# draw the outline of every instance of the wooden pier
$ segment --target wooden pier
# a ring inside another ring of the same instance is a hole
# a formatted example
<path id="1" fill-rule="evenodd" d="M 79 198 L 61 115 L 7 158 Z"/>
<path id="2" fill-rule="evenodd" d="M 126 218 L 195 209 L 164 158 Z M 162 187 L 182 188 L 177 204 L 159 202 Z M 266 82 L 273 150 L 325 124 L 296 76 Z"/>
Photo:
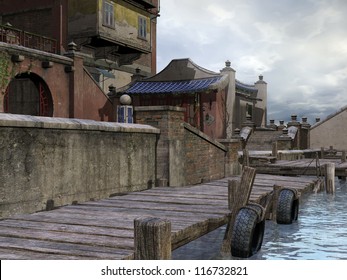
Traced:
<path id="1" fill-rule="evenodd" d="M 336 176 L 347 177 L 347 162 L 343 161 L 339 159 L 319 159 L 318 163 L 317 160 L 308 158 L 309 159 L 291 160 L 277 160 L 271 163 L 271 162 L 264 163 L 258 164 L 251 164 L 251 166 L 256 168 L 258 173 L 262 173 L 276 175 L 288 175 L 309 176 L 324 175 L 325 173 L 324 166 L 330 163 L 334 163 L 335 167 L 335 172 Z"/>
<path id="2" fill-rule="evenodd" d="M 228 205 L 228 181 L 239 177 L 235 176 L 203 184 L 178 188 L 168 187 L 155 188 L 140 192 L 136 192 L 97 201 L 92 201 L 74 205 L 65 206 L 54 210 L 16 216 L 0 221 L 0 259 L 61 259 L 134 259 L 134 220 L 139 218 L 154 217 L 167 220 L 171 223 L 171 246 L 173 250 L 227 223 L 230 212 Z M 257 174 L 250 197 L 250 202 L 263 202 L 274 191 L 274 185 L 278 185 L 297 189 L 300 193 L 313 190 L 316 177 L 291 177 Z"/>

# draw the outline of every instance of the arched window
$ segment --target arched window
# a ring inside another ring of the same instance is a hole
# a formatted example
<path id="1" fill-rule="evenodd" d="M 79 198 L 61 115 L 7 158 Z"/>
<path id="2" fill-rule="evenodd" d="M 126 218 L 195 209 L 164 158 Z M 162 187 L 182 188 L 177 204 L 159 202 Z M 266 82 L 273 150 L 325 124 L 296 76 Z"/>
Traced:
<path id="1" fill-rule="evenodd" d="M 35 74 L 31 73 L 25 73 L 16 76 L 10 83 L 7 88 L 4 98 L 4 112 L 6 113 L 21 114 L 39 116 L 53 116 L 53 102 L 51 94 L 47 85 L 42 78 Z"/>

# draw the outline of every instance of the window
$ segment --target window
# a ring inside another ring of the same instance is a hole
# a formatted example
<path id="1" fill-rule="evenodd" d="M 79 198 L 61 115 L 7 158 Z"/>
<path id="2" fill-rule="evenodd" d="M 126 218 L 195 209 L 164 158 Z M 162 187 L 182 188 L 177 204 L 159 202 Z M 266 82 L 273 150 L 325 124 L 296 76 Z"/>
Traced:
<path id="1" fill-rule="evenodd" d="M 138 22 L 138 37 L 142 39 L 146 39 L 147 31 L 147 18 L 140 16 L 139 15 Z"/>
<path id="2" fill-rule="evenodd" d="M 112 2 L 108 1 L 104 1 L 103 4 L 103 25 L 114 28 L 114 5 Z"/>

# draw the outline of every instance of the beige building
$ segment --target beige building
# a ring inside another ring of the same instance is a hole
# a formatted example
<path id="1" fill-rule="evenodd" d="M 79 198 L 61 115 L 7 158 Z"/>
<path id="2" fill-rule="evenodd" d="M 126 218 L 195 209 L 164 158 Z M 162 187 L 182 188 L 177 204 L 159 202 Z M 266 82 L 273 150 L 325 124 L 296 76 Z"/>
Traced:
<path id="1" fill-rule="evenodd" d="M 347 135 L 346 131 L 347 125 L 347 105 L 335 113 L 330 115 L 325 119 L 318 122 L 311 127 L 310 134 L 310 148 L 320 148 L 322 147 L 327 148 L 331 146 L 338 150 L 347 150 Z"/>

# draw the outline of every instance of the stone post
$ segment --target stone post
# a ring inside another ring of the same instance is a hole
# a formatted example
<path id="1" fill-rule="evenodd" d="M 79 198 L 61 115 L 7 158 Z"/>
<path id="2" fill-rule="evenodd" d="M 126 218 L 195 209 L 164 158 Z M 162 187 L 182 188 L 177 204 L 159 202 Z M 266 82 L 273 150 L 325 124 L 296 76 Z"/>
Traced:
<path id="1" fill-rule="evenodd" d="M 301 147 L 299 148 L 304 149 L 308 149 L 310 145 L 310 129 L 311 125 L 307 122 L 307 117 L 302 117 L 301 128 L 301 140 L 300 138 Z"/>
<path id="2" fill-rule="evenodd" d="M 282 130 L 282 135 L 277 138 L 277 149 L 280 150 L 290 150 L 292 147 L 292 138 L 288 136 L 288 131 L 286 128 Z"/>
<path id="3" fill-rule="evenodd" d="M 242 150 L 243 148 L 243 140 L 241 136 L 240 138 L 239 131 L 238 129 L 238 135 L 234 135 L 231 139 L 224 139 L 218 140 L 219 142 L 225 146 L 228 150 L 226 154 L 225 161 L 225 177 L 229 177 L 235 175 L 240 175 L 241 173 L 242 167 L 240 163 L 239 162 L 239 156 L 238 152 Z"/>
<path id="4" fill-rule="evenodd" d="M 236 71 L 232 68 L 231 69 L 231 64 L 230 60 L 225 62 L 225 67 L 221 70 L 221 74 L 226 75 L 227 75 L 229 80 L 226 95 L 226 114 L 225 118 L 226 126 L 226 130 L 227 138 L 231 138 L 232 137 L 233 129 L 235 128 L 234 115 L 235 111 L 234 109 L 235 105 L 236 89 L 235 75 Z"/>
<path id="5" fill-rule="evenodd" d="M 297 121 L 297 115 L 293 114 L 291 117 L 291 121 L 288 123 L 287 127 L 290 128 L 292 126 L 297 128 L 297 133 L 295 138 L 294 139 L 293 144 L 293 148 L 295 148 L 300 149 L 301 147 L 300 138 L 301 140 L 301 126 L 300 122 Z"/>

